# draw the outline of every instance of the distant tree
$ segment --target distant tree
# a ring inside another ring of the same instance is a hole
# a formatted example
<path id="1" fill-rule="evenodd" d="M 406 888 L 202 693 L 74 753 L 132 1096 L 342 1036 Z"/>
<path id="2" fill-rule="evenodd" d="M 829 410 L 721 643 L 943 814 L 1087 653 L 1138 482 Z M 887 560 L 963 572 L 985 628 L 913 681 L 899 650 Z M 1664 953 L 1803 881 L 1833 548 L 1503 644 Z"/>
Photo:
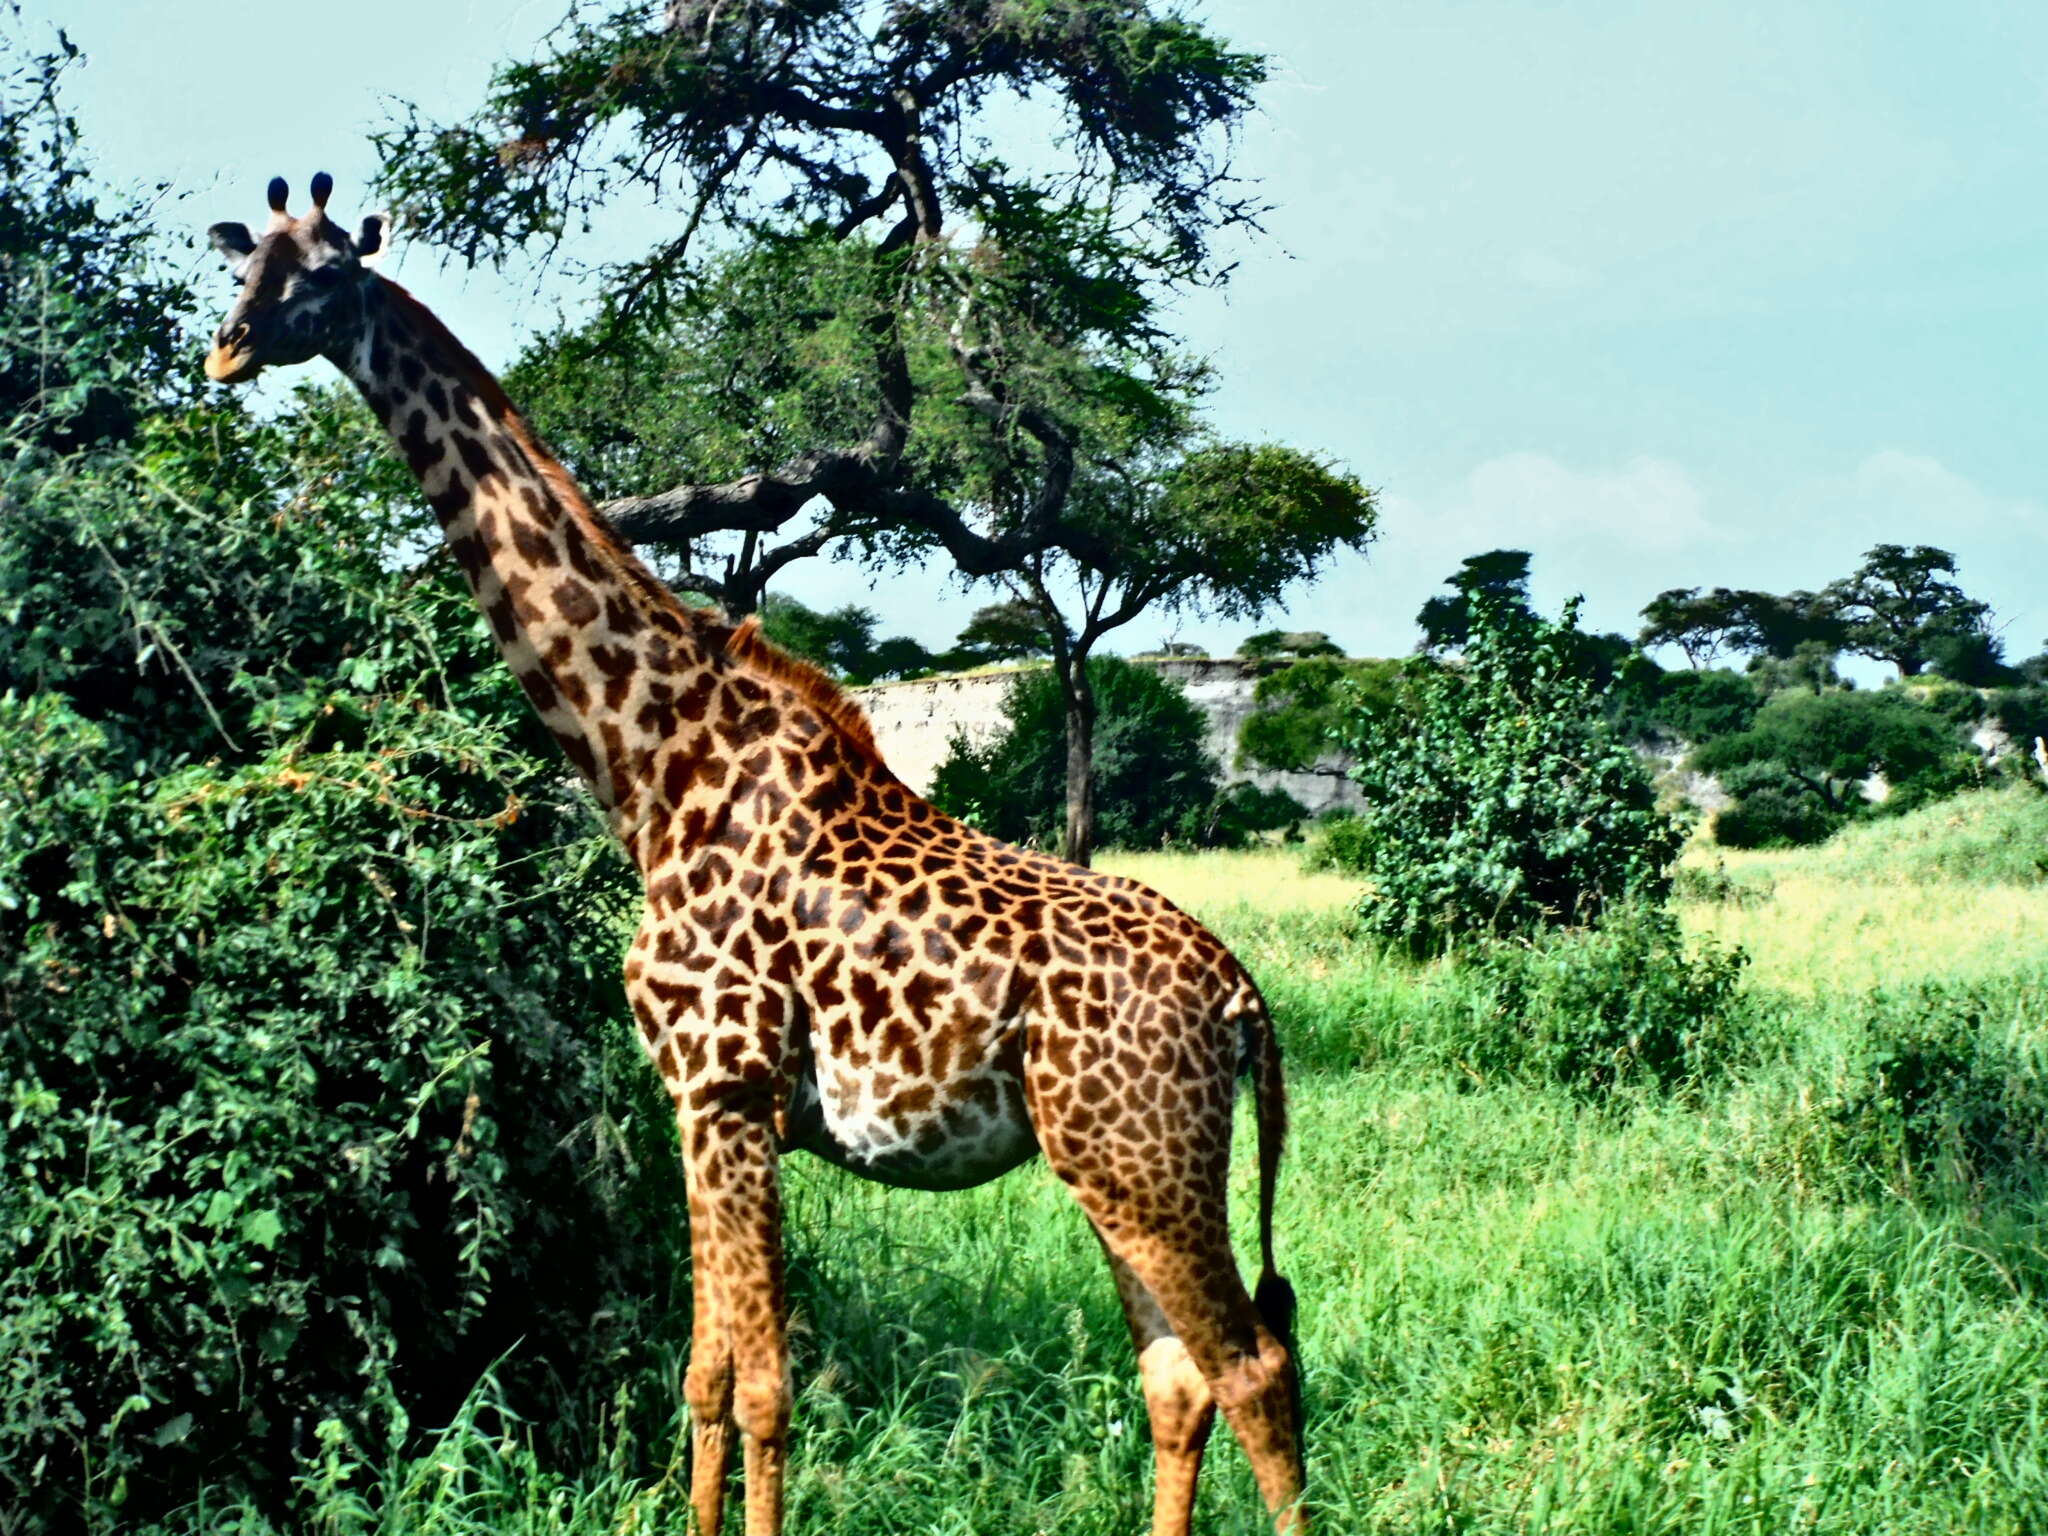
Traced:
<path id="1" fill-rule="evenodd" d="M 1462 938 L 1593 923 L 1622 901 L 1663 899 L 1683 835 L 1657 809 L 1648 773 L 1606 720 L 1594 690 L 1575 664 L 1577 602 L 1553 625 L 1517 606 L 1483 595 L 1474 599 L 1461 663 L 1416 663 L 1395 709 L 1359 707 L 1342 736 L 1367 803 L 1357 837 L 1344 843 L 1375 882 L 1362 914 L 1372 929 L 1419 950 L 1435 950 Z"/>
<path id="2" fill-rule="evenodd" d="M 1807 796 L 1812 805 L 1797 819 L 1798 832 L 1787 830 L 1776 840 L 1797 841 L 1834 829 L 1863 803 L 1859 786 L 1873 774 L 1883 773 L 1896 793 L 1924 779 L 1940 778 L 1961 747 L 1952 725 L 1897 691 L 1879 692 L 1780 693 L 1763 706 L 1746 730 L 1709 741 L 1692 756 L 1694 767 L 1720 775 L 1738 803 L 1767 791 L 1766 800 L 1790 803 Z"/>
<path id="3" fill-rule="evenodd" d="M 1988 630 L 1989 606 L 1967 596 L 1951 578 L 1958 570 L 1952 553 L 1935 547 L 1880 544 L 1870 549 L 1854 574 L 1830 584 L 1822 595 L 1831 614 L 1841 623 L 1844 649 L 1897 665 L 1902 676 L 1917 676 L 1927 667 L 1938 645 Z"/>
<path id="4" fill-rule="evenodd" d="M 974 666 L 1009 661 L 1037 660 L 1050 656 L 1051 644 L 1043 616 L 1032 603 L 1014 599 L 980 607 L 957 636 L 951 657 L 959 666 Z"/>
<path id="5" fill-rule="evenodd" d="M 1348 777 L 1350 765 L 1339 752 L 1337 736 L 1345 721 L 1361 707 L 1383 714 L 1398 708 L 1401 679 L 1410 663 L 1404 660 L 1352 660 L 1316 654 L 1261 676 L 1254 688 L 1254 709 L 1240 725 L 1237 746 L 1238 764 L 1282 772 L 1314 773 L 1334 777 Z"/>
<path id="6" fill-rule="evenodd" d="M 822 613 L 785 594 L 767 594 L 758 612 L 762 633 L 780 647 L 859 687 L 880 678 L 930 670 L 934 659 L 917 641 L 904 637 L 877 638 L 878 616 L 871 610 L 851 604 Z"/>
<path id="7" fill-rule="evenodd" d="M 849 604 L 831 612 L 820 612 L 796 599 L 782 594 L 767 594 L 757 612 L 763 634 L 781 648 L 843 677 L 865 673 L 874 648 L 878 616 L 870 610 Z"/>
<path id="8" fill-rule="evenodd" d="M 1724 587 L 1705 592 L 1697 587 L 1662 591 L 1640 611 L 1644 621 L 1637 642 L 1645 648 L 1666 644 L 1678 646 L 1690 666 L 1699 669 L 1711 666 L 1722 650 L 1730 646 L 1732 633 L 1743 623 L 1737 594 Z"/>
<path id="9" fill-rule="evenodd" d="M 1340 657 L 1344 655 L 1343 649 L 1331 641 L 1327 633 L 1319 631 L 1295 632 L 1268 630 L 1247 637 L 1238 648 L 1238 654 L 1248 659 L 1265 660 L 1317 657 Z"/>
<path id="10" fill-rule="evenodd" d="M 942 659 L 913 638 L 895 635 L 878 641 L 872 652 L 873 671 L 871 679 L 921 677 L 942 669 Z"/>
<path id="11" fill-rule="evenodd" d="M 1043 614 L 1067 710 L 1068 812 L 1062 854 L 1085 864 L 1095 841 L 1096 800 L 1090 768 L 1096 708 L 1086 663 L 1102 637 L 1151 608 L 1245 620 L 1271 608 L 1289 585 L 1311 579 L 1337 549 L 1363 549 L 1373 536 L 1377 514 L 1372 495 L 1352 477 L 1306 454 L 1274 445 L 1200 443 L 1154 460 L 1144 473 L 1091 474 L 1075 491 L 1103 532 L 1102 546 L 1090 560 L 1066 559 L 1051 551 L 1032 558 L 1007 584 Z M 1076 594 L 1073 618 L 1062 611 L 1060 593 Z"/>
<path id="12" fill-rule="evenodd" d="M 1498 549 L 1466 558 L 1457 572 L 1445 579 L 1453 593 L 1428 598 L 1415 619 L 1423 634 L 1418 649 L 1427 653 L 1461 649 L 1470 633 L 1474 603 L 1484 601 L 1506 612 L 1533 613 L 1529 605 L 1528 585 L 1531 556 L 1526 550 Z"/>
<path id="13" fill-rule="evenodd" d="M 1091 694 L 1099 703 L 1098 729 L 1093 738 L 1095 776 L 1103 791 L 1099 833 L 1106 846 L 1156 848 L 1202 820 L 1217 795 L 1218 771 L 1205 746 L 1207 719 L 1179 687 L 1154 670 L 1110 656 L 1088 661 Z M 1008 841 L 1050 846 L 1064 833 L 1068 775 L 1063 728 L 1066 706 L 1063 690 L 1050 668 L 1018 672 L 1005 699 L 1003 733 L 979 745 L 956 736 L 935 777 L 931 798 L 940 808 Z"/>

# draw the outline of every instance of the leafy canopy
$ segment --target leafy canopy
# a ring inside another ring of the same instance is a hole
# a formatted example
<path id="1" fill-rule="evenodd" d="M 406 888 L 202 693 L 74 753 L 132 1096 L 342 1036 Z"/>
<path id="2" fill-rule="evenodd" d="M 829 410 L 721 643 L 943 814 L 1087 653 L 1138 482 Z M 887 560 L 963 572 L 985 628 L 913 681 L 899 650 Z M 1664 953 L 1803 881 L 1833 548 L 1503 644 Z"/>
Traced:
<path id="1" fill-rule="evenodd" d="M 1876 544 L 1853 574 L 1829 585 L 1824 596 L 1841 627 L 1844 648 L 1897 665 L 1902 676 L 1917 676 L 1940 654 L 1960 655 L 1953 648 L 1959 640 L 1977 638 L 1977 657 L 1996 663 L 1998 656 L 1988 643 L 1989 606 L 1968 596 L 1952 579 L 1958 568 L 1952 553 L 1929 545 Z"/>

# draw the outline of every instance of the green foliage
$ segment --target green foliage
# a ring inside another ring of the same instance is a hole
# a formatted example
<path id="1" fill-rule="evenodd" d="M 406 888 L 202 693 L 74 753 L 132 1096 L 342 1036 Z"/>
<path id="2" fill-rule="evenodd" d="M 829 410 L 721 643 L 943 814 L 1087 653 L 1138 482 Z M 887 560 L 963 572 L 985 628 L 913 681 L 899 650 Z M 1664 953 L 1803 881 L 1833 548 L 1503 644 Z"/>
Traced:
<path id="1" fill-rule="evenodd" d="M 874 411 L 870 322 L 889 304 L 895 270 L 859 241 L 840 242 L 816 234 L 764 239 L 712 260 L 662 309 L 629 318 L 607 313 L 580 327 L 530 340 L 504 378 L 506 387 L 590 495 L 599 500 L 647 494 L 682 483 L 723 481 L 778 464 L 825 444 L 859 440 Z M 926 351 L 915 359 L 922 381 L 944 361 Z M 698 565 L 711 566 L 708 547 L 695 552 Z"/>
<path id="2" fill-rule="evenodd" d="M 90 183 L 75 124 L 58 99 L 63 75 L 79 52 L 60 30 L 52 52 L 34 54 L 11 30 L 19 20 L 8 19 L 0 36 L 0 455 L 11 455 L 30 445 L 61 451 L 128 438 L 151 403 L 191 390 L 192 368 L 176 366 L 180 324 L 192 304 L 187 290 L 157 267 L 146 204 L 96 191 Z"/>
<path id="3" fill-rule="evenodd" d="M 1316 654 L 1269 672 L 1254 685 L 1254 707 L 1239 728 L 1238 745 L 1239 762 L 1282 772 L 1308 771 L 1333 754 L 1338 730 L 1349 713 L 1360 706 L 1383 712 L 1397 707 L 1406 663 L 1401 660 L 1349 660 Z"/>
<path id="4" fill-rule="evenodd" d="M 1089 564 L 1124 589 L 1123 609 L 1134 616 L 1137 607 L 1156 604 L 1170 612 L 1196 610 L 1225 618 L 1246 618 L 1267 610 L 1290 584 L 1311 581 L 1338 549 L 1363 549 L 1375 535 L 1378 511 L 1372 495 L 1353 476 L 1313 455 L 1274 444 L 1206 442 L 1186 436 L 1178 452 L 1135 488 L 1121 477 L 1105 476 L 1089 496 L 1090 525 L 1113 541 L 1114 562 Z"/>
<path id="5" fill-rule="evenodd" d="M 2044 1055 L 2036 1018 L 2016 1014 L 2005 986 L 1943 981 L 1872 995 L 1868 1028 L 1848 1067 L 1841 1090 L 1825 1104 L 1840 1142 L 1835 1155 L 1874 1178 L 1911 1192 L 1923 1182 L 1969 1183 L 2037 1167 L 2048 1152 L 2048 1055 Z"/>
<path id="6" fill-rule="evenodd" d="M 2036 683 L 2031 685 L 1999 688 L 1992 691 L 1985 702 L 1985 712 L 2011 739 L 2017 748 L 2026 751 L 2035 739 L 2048 737 L 2048 684 Z"/>
<path id="7" fill-rule="evenodd" d="M 1713 839 L 1723 847 L 1741 849 L 1809 846 L 1826 840 L 1843 826 L 1847 816 L 1802 787 L 1788 782 L 1776 763 L 1763 763 L 1730 769 L 1720 777 L 1721 786 L 1732 802 L 1715 813 L 1712 823 Z"/>
<path id="8" fill-rule="evenodd" d="M 1765 697 L 1755 678 L 1724 669 L 1679 668 L 1667 672 L 1638 650 L 1623 663 L 1605 697 L 1606 714 L 1618 733 L 1633 741 L 1665 740 L 1697 744 L 1746 728 Z"/>
<path id="9" fill-rule="evenodd" d="M 1694 767 L 1718 774 L 1737 805 L 1717 820 L 1716 837 L 1730 846 L 1761 846 L 1816 841 L 1862 810 L 1859 783 L 1873 774 L 1884 773 L 1902 810 L 1963 786 L 1970 776 L 1954 726 L 1901 691 L 1781 693 L 1759 709 L 1747 730 L 1709 741 L 1692 755 Z"/>
<path id="10" fill-rule="evenodd" d="M 267 425 L 215 410 L 145 421 L 131 449 L 13 461 L 0 495 L 0 1041 L 12 1085 L 1 1123 L 0 1359 L 0 1506 L 55 1529 L 150 1513 L 218 1480 L 276 1504 L 323 1422 L 358 1460 L 402 1443 L 408 1424 L 441 1422 L 483 1368 L 507 1352 L 505 1390 L 567 1445 L 594 1422 L 620 1342 L 663 1321 L 677 1271 L 670 1119 L 621 1020 L 615 969 L 631 876 L 565 777 L 445 559 L 407 566 L 422 517 L 389 499 L 391 472 L 359 407 L 311 394 Z"/>
<path id="11" fill-rule="evenodd" d="M 1705 941 L 1688 946 L 1674 917 L 1663 907 L 1631 904 L 1609 911 L 1597 929 L 1545 935 L 1530 943 L 1492 945 L 1478 963 L 1492 1002 L 1490 1014 L 1469 1040 L 1470 1061 L 1480 1071 L 1522 1074 L 1591 1095 L 1636 1083 L 1662 1088 L 1729 1074 L 1746 1062 L 1749 1020 L 1737 996 L 1746 955 Z"/>
<path id="12" fill-rule="evenodd" d="M 1224 786 L 1202 812 L 1184 814 L 1174 838 L 1176 842 L 1203 848 L 1242 848 L 1267 833 L 1281 832 L 1291 836 L 1308 816 L 1308 810 L 1294 797 L 1282 789 L 1263 787 L 1241 780 Z"/>
<path id="13" fill-rule="evenodd" d="M 691 187 L 718 226 L 752 229 L 787 220 L 832 225 L 900 216 L 888 203 L 863 208 L 882 182 L 873 173 L 900 119 L 877 109 L 878 101 L 917 105 L 916 155 L 927 198 L 940 208 L 971 205 L 993 244 L 1055 261 L 1062 252 L 1038 227 L 1056 188 L 1083 204 L 1128 199 L 1122 288 L 1127 298 L 1144 287 L 1164 260 L 1198 273 L 1208 269 L 1206 238 L 1216 225 L 1245 217 L 1217 151 L 1229 128 L 1250 111 L 1267 66 L 1187 20 L 1132 0 L 990 5 L 943 0 L 894 7 L 881 27 L 864 7 L 841 0 L 790 6 L 692 4 L 654 10 L 632 5 L 603 16 L 580 11 L 552 35 L 542 57 L 499 67 L 481 112 L 459 125 L 424 122 L 416 110 L 380 140 L 390 189 L 432 238 L 471 259 L 498 259 L 528 240 L 553 241 L 592 208 L 631 190 L 663 201 L 678 183 Z M 1025 95 L 1051 104 L 1082 173 L 1076 186 L 1007 165 L 991 154 L 983 108 Z M 630 288 L 673 273 L 686 249 L 667 240 L 619 278 Z M 1097 308 L 1116 295 L 1085 295 Z"/>
<path id="14" fill-rule="evenodd" d="M 1682 835 L 1654 806 L 1652 786 L 1634 754 L 1607 726 L 1591 687 L 1573 664 L 1579 650 L 1575 603 L 1557 625 L 1490 602 L 1476 603 L 1463 665 L 1425 667 L 1413 675 L 1401 710 L 1358 708 L 1342 737 L 1368 802 L 1358 837 L 1375 887 L 1363 911 L 1373 931 L 1426 951 L 1463 937 L 1528 932 L 1545 926 L 1594 924 L 1618 901 L 1661 899 Z"/>
<path id="15" fill-rule="evenodd" d="M 1205 717 L 1180 688 L 1154 670 L 1112 657 L 1097 657 L 1087 664 L 1098 707 L 1094 749 L 1101 844 L 1114 847 L 1154 848 L 1176 839 L 1193 839 L 1207 820 L 1217 792 L 1217 767 L 1204 748 Z M 1058 680 L 1050 668 L 1019 672 L 1004 705 L 1005 731 L 981 745 L 956 737 L 934 780 L 932 799 L 940 808 L 1008 841 L 1048 846 L 1056 844 L 1066 795 L 1065 712 Z"/>

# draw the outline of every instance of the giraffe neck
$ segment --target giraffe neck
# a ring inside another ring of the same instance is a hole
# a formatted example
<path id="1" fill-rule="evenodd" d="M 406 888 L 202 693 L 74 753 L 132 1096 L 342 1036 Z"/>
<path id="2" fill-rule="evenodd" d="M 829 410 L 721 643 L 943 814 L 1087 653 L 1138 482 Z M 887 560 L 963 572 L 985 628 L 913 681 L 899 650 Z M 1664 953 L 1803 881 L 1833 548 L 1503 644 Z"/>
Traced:
<path id="1" fill-rule="evenodd" d="M 692 675 L 723 670 L 712 616 L 684 609 L 597 516 L 562 466 L 542 448 L 494 378 L 422 304 L 381 276 L 365 287 L 366 325 L 353 351 L 332 359 L 357 386 L 417 476 L 509 667 L 628 845 L 652 809 L 646 767 L 676 724 L 668 700 Z"/>

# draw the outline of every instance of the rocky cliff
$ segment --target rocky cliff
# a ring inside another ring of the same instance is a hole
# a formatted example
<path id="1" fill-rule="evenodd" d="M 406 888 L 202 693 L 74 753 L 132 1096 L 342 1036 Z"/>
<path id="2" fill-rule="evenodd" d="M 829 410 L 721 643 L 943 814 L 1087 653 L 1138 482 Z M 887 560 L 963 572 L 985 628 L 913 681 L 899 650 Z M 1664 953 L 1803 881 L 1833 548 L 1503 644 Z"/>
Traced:
<path id="1" fill-rule="evenodd" d="M 1002 729 L 1002 704 L 1016 669 L 881 684 L 851 691 L 868 715 L 885 760 L 904 781 L 919 792 L 927 792 L 956 732 L 978 742 Z M 1225 783 L 1241 780 L 1285 790 L 1314 813 L 1335 807 L 1355 808 L 1361 803 L 1354 785 L 1337 773 L 1281 774 L 1239 768 L 1235 763 L 1238 728 L 1253 709 L 1256 664 L 1240 658 L 1169 658 L 1138 661 L 1181 685 L 1208 720 L 1206 747 L 1222 766 Z"/>

